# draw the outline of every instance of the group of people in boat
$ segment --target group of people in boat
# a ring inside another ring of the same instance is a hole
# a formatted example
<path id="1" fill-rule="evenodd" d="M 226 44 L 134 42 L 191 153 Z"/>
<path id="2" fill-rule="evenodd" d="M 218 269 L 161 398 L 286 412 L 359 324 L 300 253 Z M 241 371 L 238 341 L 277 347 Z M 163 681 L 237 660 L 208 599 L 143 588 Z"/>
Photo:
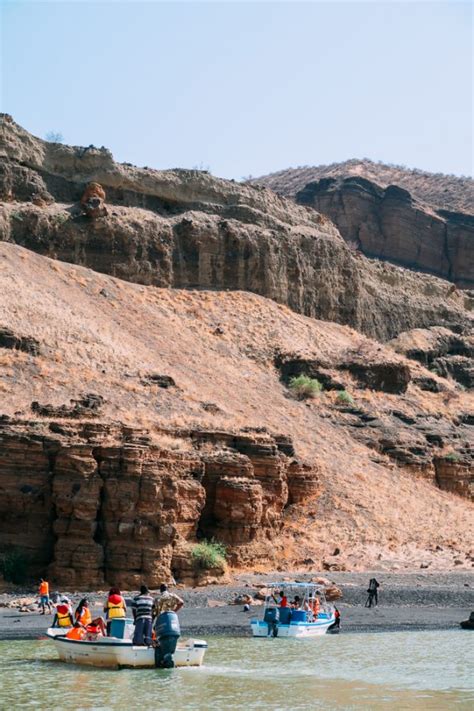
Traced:
<path id="1" fill-rule="evenodd" d="M 302 600 L 297 594 L 290 602 L 282 589 L 277 596 L 272 595 L 272 598 L 277 605 L 281 608 L 289 608 L 293 610 L 303 610 L 307 612 L 310 619 L 315 620 L 317 619 L 321 609 L 321 603 L 319 597 L 316 595 L 311 598 Z"/>
<path id="2" fill-rule="evenodd" d="M 65 596 L 60 597 L 56 610 L 52 627 L 58 627 L 67 628 L 66 637 L 70 639 L 91 641 L 96 640 L 102 636 L 111 636 L 111 629 L 114 620 L 126 619 L 127 615 L 127 603 L 120 590 L 116 587 L 112 587 L 109 592 L 103 608 L 105 619 L 101 616 L 93 617 L 90 607 L 90 600 L 86 597 L 82 598 L 74 612 L 70 599 Z M 184 603 L 179 596 L 169 591 L 166 585 L 162 584 L 160 588 L 160 594 L 154 599 L 146 585 L 141 586 L 139 594 L 132 599 L 131 606 L 134 622 L 133 644 L 140 646 L 151 646 L 154 638 L 154 623 L 162 612 L 176 612 L 182 608 Z M 48 601 L 44 600 L 44 605 L 51 606 L 48 595 Z"/>
<path id="3" fill-rule="evenodd" d="M 304 598 L 303 601 L 299 595 L 295 595 L 293 599 L 290 602 L 282 589 L 277 595 L 273 595 L 271 596 L 276 605 L 280 608 L 288 608 L 292 610 L 304 610 L 307 614 L 307 622 L 315 622 L 320 614 L 321 610 L 321 602 L 318 595 L 314 595 L 314 597 Z M 340 611 L 334 606 L 335 614 L 335 621 L 331 627 L 336 628 L 340 628 Z"/>

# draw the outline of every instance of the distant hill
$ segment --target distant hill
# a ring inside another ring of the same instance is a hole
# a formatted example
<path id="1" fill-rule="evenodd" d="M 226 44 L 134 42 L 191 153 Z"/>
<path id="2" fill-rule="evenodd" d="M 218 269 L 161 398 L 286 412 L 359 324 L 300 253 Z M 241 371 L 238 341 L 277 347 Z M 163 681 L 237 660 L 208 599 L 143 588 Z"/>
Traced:
<path id="1" fill-rule="evenodd" d="M 359 176 L 376 183 L 383 188 L 393 184 L 408 190 L 414 197 L 435 207 L 453 211 L 470 213 L 474 212 L 474 179 L 467 177 L 460 177 L 438 173 L 431 173 L 402 166 L 374 162 L 368 159 L 353 159 L 344 162 L 318 166 L 306 166 L 282 170 L 250 181 L 270 188 L 281 195 L 292 197 L 309 183 L 323 178 Z"/>

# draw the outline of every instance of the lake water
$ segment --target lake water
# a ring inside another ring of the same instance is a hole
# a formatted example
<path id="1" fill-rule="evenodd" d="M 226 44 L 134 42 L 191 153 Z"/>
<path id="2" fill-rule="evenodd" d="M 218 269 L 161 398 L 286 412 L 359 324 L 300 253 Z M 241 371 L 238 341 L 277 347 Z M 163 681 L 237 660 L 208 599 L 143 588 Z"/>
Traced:
<path id="1" fill-rule="evenodd" d="M 72 709 L 141 709 L 219 711 L 263 709 L 275 710 L 406 709 L 412 711 L 438 709 L 474 709 L 474 633 L 460 630 L 441 632 L 407 632 L 326 636 L 313 640 L 254 640 L 250 638 L 208 637 L 209 646 L 204 667 L 172 670 L 103 670 L 76 667 L 59 662 L 49 641 L 26 641 L 0 642 L 0 708 Z"/>

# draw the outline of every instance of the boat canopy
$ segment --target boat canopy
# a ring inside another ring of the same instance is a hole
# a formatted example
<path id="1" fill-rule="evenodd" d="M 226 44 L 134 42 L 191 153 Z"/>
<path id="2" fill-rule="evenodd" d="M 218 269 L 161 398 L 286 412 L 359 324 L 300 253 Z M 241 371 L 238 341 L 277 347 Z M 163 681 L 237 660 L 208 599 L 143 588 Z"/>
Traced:
<path id="1" fill-rule="evenodd" d="M 284 581 L 280 582 L 272 582 L 265 586 L 267 587 L 271 587 L 286 588 L 290 587 L 301 588 L 306 588 L 310 587 L 315 588 L 324 588 L 324 585 L 318 583 L 308 582 L 299 582 Z"/>

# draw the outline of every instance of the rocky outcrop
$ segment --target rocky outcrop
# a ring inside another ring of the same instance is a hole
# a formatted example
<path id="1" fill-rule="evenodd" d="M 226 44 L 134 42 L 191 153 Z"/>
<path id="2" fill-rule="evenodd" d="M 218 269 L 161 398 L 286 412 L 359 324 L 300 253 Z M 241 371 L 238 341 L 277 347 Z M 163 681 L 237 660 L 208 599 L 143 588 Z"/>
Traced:
<path id="1" fill-rule="evenodd" d="M 411 269 L 427 272 L 451 281 L 463 288 L 470 289 L 474 288 L 474 215 L 432 209 L 414 199 L 408 191 L 394 185 L 384 188 L 361 177 L 351 177 L 344 179 L 327 178 L 307 184 L 295 197 L 297 203 L 313 207 L 332 220 L 347 243 L 367 256 L 389 261 Z"/>
<path id="2" fill-rule="evenodd" d="M 402 333 L 389 343 L 397 352 L 419 362 L 440 376 L 445 378 L 450 377 L 468 389 L 474 388 L 474 337 L 471 331 L 464 333 L 456 333 L 448 329 L 440 327 L 434 327 L 427 329 L 415 329 Z"/>
<path id="3" fill-rule="evenodd" d="M 199 431 L 179 433 L 184 441 L 196 443 L 183 451 L 167 449 L 154 442 L 149 432 L 97 422 L 62 425 L 56 422 L 27 422 L 3 417 L 0 426 L 0 549 L 16 546 L 29 554 L 34 574 L 45 572 L 49 565 L 49 574 L 59 585 L 69 587 L 100 587 L 107 583 L 136 588 L 144 579 L 153 587 L 172 576 L 189 578 L 191 564 L 190 549 L 198 534 L 221 540 L 228 546 L 229 560 L 236 563 L 247 555 L 247 547 L 252 545 L 255 559 L 255 544 L 272 536 L 280 525 L 285 506 L 299 501 L 302 482 L 306 484 L 306 498 L 317 495 L 317 472 L 281 452 L 276 439 L 266 433 L 242 434 Z M 263 545 L 260 555 L 264 558 L 269 554 Z"/>
<path id="4" fill-rule="evenodd" d="M 57 406 L 49 404 L 41 404 L 35 400 L 31 404 L 31 408 L 32 412 L 43 417 L 60 418 L 71 418 L 94 417 L 99 415 L 104 401 L 103 397 L 93 393 L 89 393 L 84 395 L 78 399 L 71 399 L 69 406 L 65 404 Z"/>
<path id="5" fill-rule="evenodd" d="M 472 177 L 448 175 L 440 173 L 433 173 L 417 169 L 411 169 L 404 166 L 375 162 L 365 159 L 350 159 L 343 162 L 326 165 L 291 168 L 248 181 L 268 187 L 280 194 L 292 198 L 307 185 L 328 178 L 340 180 L 352 177 L 363 178 L 384 188 L 394 184 L 402 188 L 419 200 L 438 209 L 442 209 L 470 214 L 474 214 L 474 182 Z"/>
<path id="6" fill-rule="evenodd" d="M 1 153 L 0 192 L 13 197 L 0 205 L 0 238 L 43 254 L 135 282 L 168 287 L 245 290 L 264 295 L 303 314 L 350 325 L 383 341 L 411 328 L 437 324 L 464 327 L 470 319 L 464 298 L 448 293 L 449 285 L 435 278 L 364 259 L 349 248 L 329 220 L 312 210 L 301 207 L 265 189 L 217 179 L 202 171 L 153 171 L 115 163 L 107 149 L 71 147 L 43 142 L 24 131 L 5 114 L 1 121 Z M 87 183 L 97 182 L 106 189 L 109 215 L 92 219 L 82 216 L 79 202 Z M 32 203 L 32 195 L 40 192 L 49 194 L 57 202 L 40 207 Z"/>
<path id="7" fill-rule="evenodd" d="M 405 361 L 397 357 L 387 358 L 387 353 L 367 345 L 355 350 L 346 351 L 330 361 L 318 360 L 302 354 L 290 353 L 278 353 L 275 359 L 275 365 L 280 371 L 283 382 L 288 384 L 292 378 L 304 375 L 317 380 L 328 390 L 343 390 L 345 386 L 342 374 L 347 373 L 353 376 L 357 383 L 358 387 L 392 393 L 400 394 L 405 392 L 411 379 L 410 369 Z"/>
<path id="8" fill-rule="evenodd" d="M 338 408 L 337 421 L 350 430 L 353 437 L 366 445 L 387 456 L 399 466 L 407 469 L 414 474 L 427 479 L 442 489 L 454 492 L 468 498 L 474 498 L 474 435 L 469 418 L 450 420 L 423 414 L 411 414 L 398 410 L 387 412 L 372 413 L 369 409 L 353 406 L 342 406 Z M 444 454 L 449 447 L 452 452 Z"/>
<path id="9" fill-rule="evenodd" d="M 15 333 L 15 332 L 8 328 L 0 328 L 0 348 L 20 350 L 31 355 L 36 356 L 40 354 L 40 345 L 37 339 L 27 336 Z"/>
<path id="10" fill-rule="evenodd" d="M 434 464 L 437 484 L 441 489 L 453 492 L 470 499 L 474 501 L 474 472 L 472 452 L 466 451 L 462 453 L 451 453 L 438 457 L 434 458 Z"/>

